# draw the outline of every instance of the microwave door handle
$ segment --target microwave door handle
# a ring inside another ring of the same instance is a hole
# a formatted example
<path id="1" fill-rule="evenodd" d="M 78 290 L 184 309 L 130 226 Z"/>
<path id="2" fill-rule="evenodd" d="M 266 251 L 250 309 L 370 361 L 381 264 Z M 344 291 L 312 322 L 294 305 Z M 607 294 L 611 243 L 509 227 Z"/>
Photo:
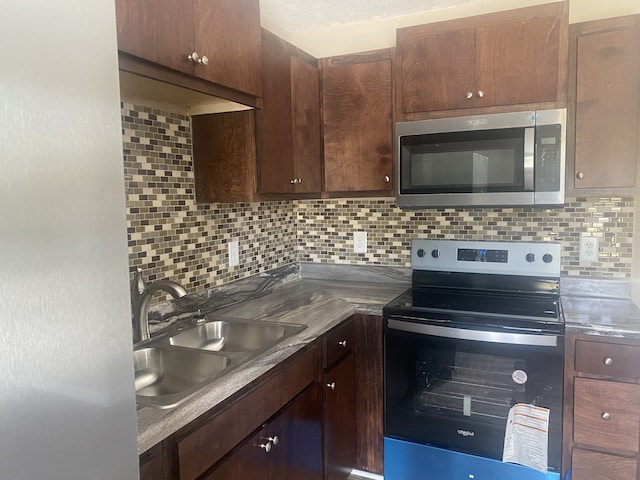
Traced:
<path id="1" fill-rule="evenodd" d="M 524 191 L 533 191 L 534 187 L 534 162 L 535 140 L 535 128 L 525 128 L 524 131 Z"/>

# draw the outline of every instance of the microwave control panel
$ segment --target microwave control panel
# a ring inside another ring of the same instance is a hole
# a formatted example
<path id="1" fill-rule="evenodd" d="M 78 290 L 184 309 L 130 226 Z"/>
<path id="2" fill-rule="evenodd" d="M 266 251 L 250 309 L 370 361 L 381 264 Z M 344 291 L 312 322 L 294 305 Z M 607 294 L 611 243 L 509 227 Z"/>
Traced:
<path id="1" fill-rule="evenodd" d="M 539 192 L 552 192 L 560 190 L 562 179 L 562 173 L 561 169 L 562 165 L 562 126 L 558 124 L 550 125 L 539 125 L 536 127 L 535 164 L 535 190 Z"/>

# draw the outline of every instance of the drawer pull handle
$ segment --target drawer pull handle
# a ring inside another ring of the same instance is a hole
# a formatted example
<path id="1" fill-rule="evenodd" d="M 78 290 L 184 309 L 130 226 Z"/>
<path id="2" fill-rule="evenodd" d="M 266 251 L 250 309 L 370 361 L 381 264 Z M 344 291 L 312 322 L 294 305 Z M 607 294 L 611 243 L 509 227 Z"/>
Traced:
<path id="1" fill-rule="evenodd" d="M 603 361 L 604 365 L 609 366 L 611 366 L 613 363 L 613 359 L 610 357 L 605 357 Z"/>
<path id="2" fill-rule="evenodd" d="M 346 348 L 347 344 L 347 341 L 345 340 L 341 341 L 339 341 L 338 344 L 339 345 L 344 348 Z"/>
<path id="3" fill-rule="evenodd" d="M 330 383 L 329 382 L 326 386 L 332 390 L 335 390 L 336 388 L 336 383 L 334 382 Z"/>
<path id="4" fill-rule="evenodd" d="M 610 420 L 611 416 L 612 415 L 608 412 L 604 412 L 601 414 L 601 418 L 606 421 Z"/>

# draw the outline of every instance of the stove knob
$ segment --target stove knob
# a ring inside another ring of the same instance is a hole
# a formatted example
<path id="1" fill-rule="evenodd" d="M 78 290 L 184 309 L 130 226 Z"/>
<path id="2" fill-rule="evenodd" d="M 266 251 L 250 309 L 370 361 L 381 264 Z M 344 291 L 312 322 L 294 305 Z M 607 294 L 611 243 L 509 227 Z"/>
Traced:
<path id="1" fill-rule="evenodd" d="M 554 259 L 552 255 L 550 254 L 545 254 L 543 257 L 543 262 L 549 264 L 547 263 L 551 263 Z"/>
<path id="2" fill-rule="evenodd" d="M 421 258 L 425 256 L 425 250 L 421 248 L 422 249 L 417 250 L 417 256 Z"/>
<path id="3" fill-rule="evenodd" d="M 530 263 L 534 262 L 535 260 L 535 254 L 533 253 L 528 253 L 526 256 L 526 261 Z"/>
<path id="4" fill-rule="evenodd" d="M 440 257 L 440 253 L 439 249 L 433 249 L 431 252 L 431 256 L 434 258 L 438 258 Z"/>

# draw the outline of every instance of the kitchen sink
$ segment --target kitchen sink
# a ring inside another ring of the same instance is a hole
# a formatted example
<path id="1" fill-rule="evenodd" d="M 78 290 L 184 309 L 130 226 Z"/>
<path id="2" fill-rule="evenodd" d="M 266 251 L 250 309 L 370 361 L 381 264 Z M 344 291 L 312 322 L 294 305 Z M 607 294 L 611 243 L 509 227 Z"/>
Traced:
<path id="1" fill-rule="evenodd" d="M 303 330 L 305 326 L 282 324 L 269 322 L 247 321 L 233 320 L 235 321 L 214 321 L 195 327 L 171 337 L 169 341 L 171 345 L 203 350 L 229 352 L 250 352 L 264 349 L 276 344 L 288 337 Z"/>
<path id="2" fill-rule="evenodd" d="M 166 408 L 174 406 L 189 395 L 219 376 L 231 365 L 228 356 L 201 351 L 162 347 L 150 347 L 134 351 L 135 388 L 137 397 L 142 403 Z"/>
<path id="3" fill-rule="evenodd" d="M 235 319 L 211 321 L 200 325 L 183 324 L 172 327 L 164 334 L 136 346 L 134 353 L 135 385 L 137 404 L 159 408 L 171 408 L 177 406 L 201 388 L 254 358 L 285 339 L 305 329 L 305 325 L 298 325 Z"/>

